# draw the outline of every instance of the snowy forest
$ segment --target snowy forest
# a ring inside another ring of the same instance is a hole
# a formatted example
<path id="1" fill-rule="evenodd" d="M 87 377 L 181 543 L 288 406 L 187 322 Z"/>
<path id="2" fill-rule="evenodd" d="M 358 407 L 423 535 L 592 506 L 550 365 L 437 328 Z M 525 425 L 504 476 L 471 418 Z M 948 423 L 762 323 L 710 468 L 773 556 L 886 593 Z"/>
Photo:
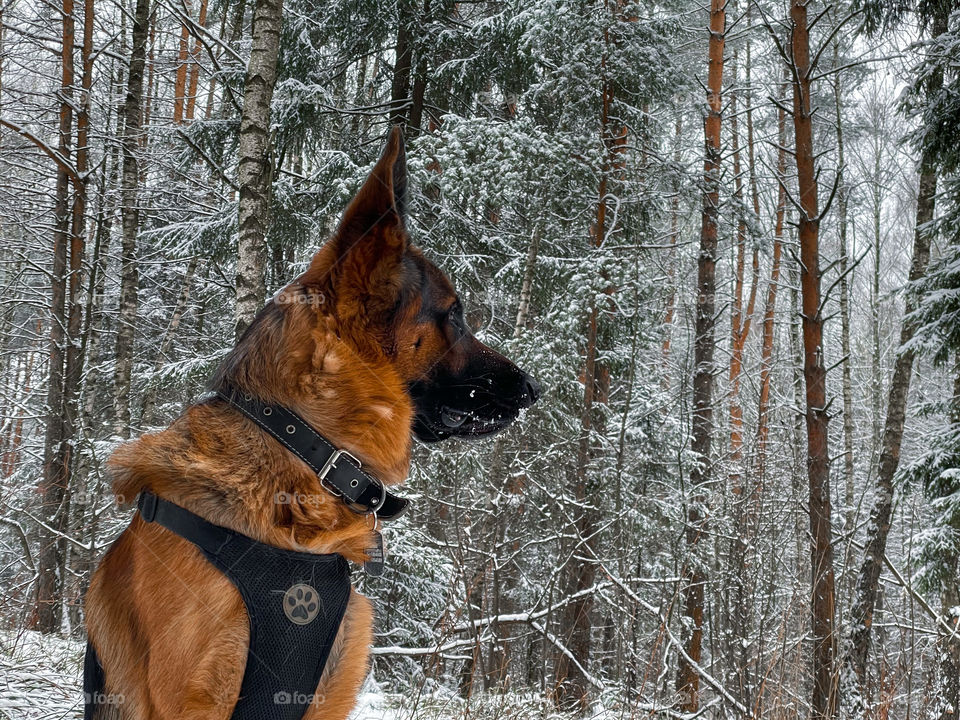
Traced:
<path id="1" fill-rule="evenodd" d="M 960 718 L 960 3 L 956 0 L 391 0 L 0 0 L 0 718 L 82 717 L 83 598 L 93 568 L 132 516 L 111 494 L 107 457 L 124 441 L 165 426 L 205 392 L 213 370 L 263 303 L 304 269 L 375 162 L 391 125 L 404 128 L 412 240 L 453 279 L 477 336 L 537 377 L 544 395 L 518 422 L 492 440 L 418 445 L 403 493 L 413 500 L 410 512 L 385 530 L 389 561 L 382 577 L 352 576 L 376 607 L 376 643 L 355 718 L 569 718 Z"/>

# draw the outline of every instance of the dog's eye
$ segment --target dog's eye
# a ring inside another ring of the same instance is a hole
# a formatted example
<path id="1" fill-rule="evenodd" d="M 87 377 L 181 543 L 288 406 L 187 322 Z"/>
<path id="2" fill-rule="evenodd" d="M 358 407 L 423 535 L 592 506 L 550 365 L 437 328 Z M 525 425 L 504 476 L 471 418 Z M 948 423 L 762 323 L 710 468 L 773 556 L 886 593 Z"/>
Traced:
<path id="1" fill-rule="evenodd" d="M 468 332 L 467 326 L 463 314 L 463 310 L 461 305 L 458 302 L 451 310 L 447 319 L 450 324 L 454 329 L 458 336 L 462 336 Z"/>
<path id="2" fill-rule="evenodd" d="M 463 324 L 463 308 L 459 301 L 457 301 L 448 309 L 445 316 L 445 320 L 454 324 L 455 325 Z"/>
<path id="3" fill-rule="evenodd" d="M 422 336 L 418 336 L 413 346 L 414 350 L 418 350 L 420 348 L 423 339 Z"/>

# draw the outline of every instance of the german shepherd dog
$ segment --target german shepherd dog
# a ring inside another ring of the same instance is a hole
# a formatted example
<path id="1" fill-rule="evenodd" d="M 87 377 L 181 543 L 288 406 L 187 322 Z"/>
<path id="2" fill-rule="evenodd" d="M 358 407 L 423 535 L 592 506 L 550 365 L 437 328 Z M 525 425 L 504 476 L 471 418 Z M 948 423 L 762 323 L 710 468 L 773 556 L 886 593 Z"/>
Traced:
<path id="1" fill-rule="evenodd" d="M 364 469 L 387 485 L 401 483 L 408 473 L 412 435 L 424 442 L 490 436 L 508 425 L 540 395 L 536 381 L 507 359 L 477 340 L 466 326 L 459 298 L 449 279 L 410 242 L 404 221 L 406 174 L 402 135 L 394 128 L 378 163 L 346 210 L 335 234 L 319 249 L 305 273 L 286 286 L 263 309 L 215 373 L 214 386 L 225 383 L 293 411 L 336 446 L 359 458 Z M 105 694 L 122 700 L 98 707 L 98 716 L 143 719 L 230 719 L 241 686 L 250 634 L 244 600 L 229 579 L 209 563 L 195 545 L 137 513 L 93 574 L 86 601 L 87 632 L 101 663 Z M 275 547 L 311 553 L 336 553 L 353 562 L 365 562 L 375 519 L 354 512 L 320 483 L 317 473 L 222 398 L 210 397 L 192 405 L 166 429 L 120 446 L 109 461 L 117 500 L 129 502 L 146 490 L 215 524 Z M 370 601 L 352 589 L 316 694 L 303 717 L 342 720 L 351 710 L 368 669 L 373 615 Z M 275 502 L 281 493 L 292 502 Z"/>

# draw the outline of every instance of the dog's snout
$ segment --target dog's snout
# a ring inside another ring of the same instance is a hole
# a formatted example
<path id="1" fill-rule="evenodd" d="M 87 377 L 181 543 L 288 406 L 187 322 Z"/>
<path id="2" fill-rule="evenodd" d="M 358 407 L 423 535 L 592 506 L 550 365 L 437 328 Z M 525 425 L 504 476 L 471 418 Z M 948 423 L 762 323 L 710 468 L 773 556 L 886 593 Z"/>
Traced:
<path id="1" fill-rule="evenodd" d="M 541 395 L 542 391 L 540 384 L 534 378 L 528 374 L 524 373 L 521 383 L 522 389 L 520 399 L 523 407 L 530 407 L 538 400 Z"/>

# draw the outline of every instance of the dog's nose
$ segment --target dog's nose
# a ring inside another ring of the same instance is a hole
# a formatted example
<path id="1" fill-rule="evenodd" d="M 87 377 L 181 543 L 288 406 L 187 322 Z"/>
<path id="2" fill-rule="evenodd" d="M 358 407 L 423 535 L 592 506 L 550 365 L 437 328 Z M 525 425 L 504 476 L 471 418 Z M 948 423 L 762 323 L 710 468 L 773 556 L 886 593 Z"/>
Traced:
<path id="1" fill-rule="evenodd" d="M 531 375 L 525 374 L 522 381 L 522 390 L 521 397 L 522 407 L 530 407 L 538 400 L 542 393 L 541 386 Z"/>

